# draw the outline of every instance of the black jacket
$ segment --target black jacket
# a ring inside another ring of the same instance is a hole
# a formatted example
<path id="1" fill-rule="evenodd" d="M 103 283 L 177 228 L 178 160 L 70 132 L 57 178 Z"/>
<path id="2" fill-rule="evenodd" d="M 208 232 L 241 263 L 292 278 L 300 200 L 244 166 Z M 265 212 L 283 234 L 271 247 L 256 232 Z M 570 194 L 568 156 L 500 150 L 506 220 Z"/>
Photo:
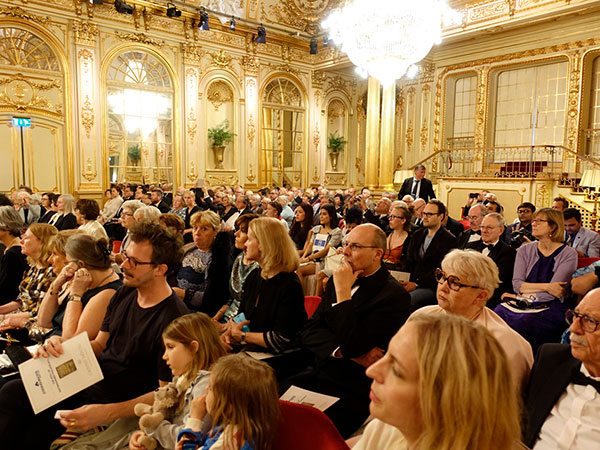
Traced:
<path id="1" fill-rule="evenodd" d="M 435 199 L 436 197 L 430 180 L 423 178 L 421 181 L 418 198 L 422 198 L 425 202 L 429 202 L 430 199 Z M 406 195 L 412 195 L 412 189 L 414 177 L 410 177 L 405 179 L 400 190 L 398 196 L 399 201 Z"/>

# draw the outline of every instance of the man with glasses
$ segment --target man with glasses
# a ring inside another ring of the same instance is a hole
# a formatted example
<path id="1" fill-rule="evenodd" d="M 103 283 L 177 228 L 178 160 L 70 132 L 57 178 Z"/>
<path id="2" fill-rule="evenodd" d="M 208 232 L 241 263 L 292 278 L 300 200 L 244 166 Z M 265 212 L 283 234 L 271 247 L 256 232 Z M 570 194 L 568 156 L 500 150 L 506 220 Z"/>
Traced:
<path id="1" fill-rule="evenodd" d="M 354 228 L 347 237 L 343 254 L 344 258 L 339 268 L 335 270 L 328 283 L 319 307 L 301 332 L 301 347 L 308 352 L 311 370 L 289 380 L 291 384 L 332 396 L 339 397 L 339 401 L 325 411 L 344 437 L 348 437 L 362 424 L 369 414 L 369 402 L 370 380 L 365 374 L 365 368 L 382 357 L 391 338 L 410 314 L 410 297 L 382 265 L 382 258 L 386 248 L 386 236 L 380 228 L 372 224 L 363 224 Z"/>
<path id="2" fill-rule="evenodd" d="M 436 313 L 444 312 L 461 316 L 474 321 L 487 328 L 502 346 L 506 354 L 515 386 L 520 390 L 525 388 L 533 361 L 533 354 L 530 344 L 493 311 L 486 307 L 486 303 L 499 284 L 498 270 L 493 261 L 479 253 L 475 252 L 455 249 L 446 255 L 441 264 L 441 269 L 435 270 L 435 276 L 438 284 L 436 293 L 437 305 L 423 307 L 417 312 Z"/>
<path id="3" fill-rule="evenodd" d="M 531 373 L 531 377 L 525 404 L 526 408 L 526 422 L 524 430 L 524 441 L 527 446 L 535 450 L 554 449 L 599 449 L 600 420 L 600 362 L 600 289 L 594 289 L 587 294 L 574 310 L 567 311 L 566 318 L 570 332 L 571 345 L 561 344 L 545 344 L 540 347 Z"/>
<path id="4" fill-rule="evenodd" d="M 524 202 L 517 207 L 518 222 L 514 223 L 507 227 L 504 238 L 507 243 L 510 243 L 512 239 L 512 233 L 520 230 L 526 233 L 524 244 L 533 240 L 526 236 L 531 236 L 532 228 L 533 214 L 536 210 L 536 206 L 529 202 Z"/>
<path id="5" fill-rule="evenodd" d="M 582 227 L 582 219 L 580 211 L 574 208 L 566 208 L 563 212 L 565 231 L 565 242 L 577 251 L 579 257 L 600 257 L 600 235 L 596 232 Z"/>
<path id="6" fill-rule="evenodd" d="M 67 428 L 85 431 L 117 418 L 134 416 L 133 408 L 136 403 L 152 403 L 154 389 L 171 381 L 171 372 L 163 359 L 162 331 L 171 321 L 188 312 L 184 304 L 173 292 L 166 280 L 166 275 L 180 264 L 183 256 L 180 240 L 158 224 L 139 223 L 131 231 L 131 243 L 127 249 L 121 266 L 124 277 L 124 287 L 118 290 L 110 301 L 101 329 L 91 344 L 104 375 L 104 379 L 76 395 L 34 416 L 21 380 L 8 381 L 0 390 L 0 440 L 3 448 L 48 448 L 51 442 Z M 62 353 L 62 337 L 54 336 L 46 341 L 39 351 L 40 357 L 55 357 Z M 54 418 L 56 410 L 69 410 L 60 414 L 60 421 Z"/>
<path id="7" fill-rule="evenodd" d="M 473 249 L 492 259 L 498 268 L 500 280 L 500 285 L 494 292 L 494 293 L 487 303 L 488 308 L 493 309 L 500 303 L 502 294 L 506 292 L 511 293 L 513 292 L 512 284 L 513 272 L 516 256 L 516 250 L 504 242 L 501 238 L 505 228 L 505 222 L 503 217 L 497 213 L 490 213 L 484 217 L 481 226 L 481 240 L 469 243 L 466 249 Z"/>
<path id="8" fill-rule="evenodd" d="M 407 251 L 407 259 L 406 266 L 411 272 L 409 283 L 404 281 L 403 285 L 410 294 L 413 308 L 417 309 L 427 305 L 435 304 L 436 298 L 435 293 L 437 284 L 434 275 L 435 269 L 439 268 L 442 260 L 449 251 L 457 246 L 456 237 L 441 225 L 447 213 L 445 205 L 440 200 L 432 200 L 425 207 L 423 214 L 423 227 L 413 232 Z"/>
<path id="9" fill-rule="evenodd" d="M 462 249 L 466 248 L 468 244 L 481 240 L 481 227 L 483 219 L 487 213 L 486 207 L 483 204 L 479 203 L 474 205 L 469 209 L 468 218 L 470 228 L 462 232 L 458 237 L 458 248 Z"/>

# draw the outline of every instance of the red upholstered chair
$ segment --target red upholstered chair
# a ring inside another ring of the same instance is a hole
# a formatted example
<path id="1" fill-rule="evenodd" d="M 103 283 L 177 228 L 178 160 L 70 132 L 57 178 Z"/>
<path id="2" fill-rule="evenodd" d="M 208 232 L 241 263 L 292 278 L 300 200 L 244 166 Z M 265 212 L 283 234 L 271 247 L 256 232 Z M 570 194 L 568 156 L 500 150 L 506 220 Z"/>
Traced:
<path id="1" fill-rule="evenodd" d="M 321 297 L 315 296 L 305 296 L 304 307 L 305 305 L 305 310 L 309 319 L 314 313 L 319 305 L 321 301 Z"/>
<path id="2" fill-rule="evenodd" d="M 280 400 L 281 420 L 278 434 L 275 441 L 274 450 L 349 450 L 348 446 L 331 421 L 324 413 L 313 407 Z"/>
<path id="3" fill-rule="evenodd" d="M 600 260 L 600 258 L 594 257 L 579 257 L 578 260 L 577 268 L 579 269 L 580 268 L 585 267 L 599 260 Z"/>

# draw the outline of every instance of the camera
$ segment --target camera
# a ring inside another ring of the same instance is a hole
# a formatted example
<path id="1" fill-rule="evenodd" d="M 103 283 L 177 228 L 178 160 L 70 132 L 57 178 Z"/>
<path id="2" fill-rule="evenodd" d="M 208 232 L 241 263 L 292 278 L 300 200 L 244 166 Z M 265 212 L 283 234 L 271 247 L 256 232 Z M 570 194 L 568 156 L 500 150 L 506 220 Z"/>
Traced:
<path id="1" fill-rule="evenodd" d="M 480 196 L 479 195 L 478 193 L 469 193 L 469 198 L 476 199 Z"/>
<path id="2" fill-rule="evenodd" d="M 532 241 L 536 240 L 531 233 L 531 232 L 523 228 L 512 232 L 510 242 L 510 246 L 516 249 L 520 247 L 524 243 L 526 238 Z"/>

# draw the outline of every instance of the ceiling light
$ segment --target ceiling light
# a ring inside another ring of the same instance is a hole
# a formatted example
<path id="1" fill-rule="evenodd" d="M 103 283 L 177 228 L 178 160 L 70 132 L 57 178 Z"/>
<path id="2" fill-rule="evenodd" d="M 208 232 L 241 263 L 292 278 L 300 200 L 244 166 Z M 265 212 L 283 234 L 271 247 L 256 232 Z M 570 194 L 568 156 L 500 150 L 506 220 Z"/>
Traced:
<path id="1" fill-rule="evenodd" d="M 323 47 L 328 47 L 329 43 L 329 39 L 326 35 L 324 38 L 323 36 Z"/>
<path id="2" fill-rule="evenodd" d="M 103 4 L 103 0 L 89 0 L 90 5 L 91 4 L 95 4 L 99 5 Z"/>
<path id="3" fill-rule="evenodd" d="M 257 43 L 264 44 L 266 43 L 266 30 L 261 24 L 257 29 L 257 35 L 255 39 L 256 44 Z"/>
<path id="4" fill-rule="evenodd" d="M 200 14 L 200 19 L 198 24 L 198 28 L 205 31 L 209 31 L 210 30 L 209 25 L 209 16 L 207 11 L 203 8 L 202 7 Z"/>
<path id="5" fill-rule="evenodd" d="M 230 21 L 229 30 L 231 31 L 235 31 L 236 27 L 236 22 L 234 17 L 233 15 Z"/>
<path id="6" fill-rule="evenodd" d="M 114 4 L 116 11 L 122 14 L 133 14 L 133 6 L 132 6 L 128 4 L 123 0 L 115 0 Z"/>
<path id="7" fill-rule="evenodd" d="M 168 17 L 172 18 L 176 18 L 181 17 L 182 13 L 180 9 L 179 11 L 172 2 L 168 2 L 170 3 L 167 3 L 167 9 L 166 13 Z"/>
<path id="8" fill-rule="evenodd" d="M 317 39 L 313 38 L 310 41 L 310 54 L 313 55 L 317 54 L 318 52 L 318 43 Z"/>

